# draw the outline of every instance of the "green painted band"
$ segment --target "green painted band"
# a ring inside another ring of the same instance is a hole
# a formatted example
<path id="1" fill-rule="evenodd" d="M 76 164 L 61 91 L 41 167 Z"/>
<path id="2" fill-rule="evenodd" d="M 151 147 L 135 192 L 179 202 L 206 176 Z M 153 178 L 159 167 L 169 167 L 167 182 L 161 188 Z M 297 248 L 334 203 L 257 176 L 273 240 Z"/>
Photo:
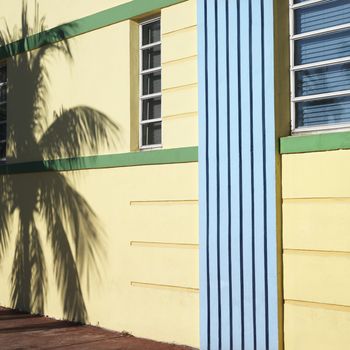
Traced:
<path id="1" fill-rule="evenodd" d="M 292 136 L 284 137 L 280 139 L 280 153 L 282 154 L 311 152 L 326 151 L 342 149 L 350 149 L 350 132 L 335 132 L 333 133 L 316 134 L 297 136 Z"/>
<path id="2" fill-rule="evenodd" d="M 198 160 L 198 147 L 184 147 L 186 148 L 181 148 L 135 152 L 107 155 L 89 156 L 83 157 L 52 160 L 35 161 L 31 162 L 7 164 L 0 165 L 0 174 L 14 174 L 40 172 L 55 171 L 66 171 L 90 169 L 94 169 L 137 166 L 184 163 L 197 162 Z"/>
<path id="3" fill-rule="evenodd" d="M 127 3 L 119 5 L 109 9 L 82 18 L 68 23 L 63 24 L 48 30 L 27 37 L 4 46 L 0 47 L 0 59 L 4 59 L 30 50 L 36 49 L 42 46 L 63 40 L 98 29 L 126 20 L 142 15 L 182 2 L 187 0 L 134 0 Z"/>

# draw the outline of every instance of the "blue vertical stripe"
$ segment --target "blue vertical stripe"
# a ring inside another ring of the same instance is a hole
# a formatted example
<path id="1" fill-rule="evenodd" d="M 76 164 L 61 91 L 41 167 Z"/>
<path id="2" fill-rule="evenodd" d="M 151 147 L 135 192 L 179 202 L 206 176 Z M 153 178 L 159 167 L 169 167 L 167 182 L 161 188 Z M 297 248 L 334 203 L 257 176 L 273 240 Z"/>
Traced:
<path id="1" fill-rule="evenodd" d="M 221 258 L 221 216 L 220 218 L 221 198 L 220 200 L 221 193 L 220 189 L 222 188 L 221 184 L 220 169 L 220 138 L 219 121 L 219 117 L 221 112 L 221 108 L 219 98 L 219 62 L 219 57 L 218 48 L 219 44 L 218 31 L 218 5 L 217 0 L 214 1 L 215 11 L 215 60 L 216 64 L 215 68 L 216 86 L 216 100 L 215 98 L 216 106 L 216 172 L 217 182 L 216 186 L 217 206 L 217 218 L 216 216 L 217 224 L 217 261 L 218 301 L 218 324 L 217 324 L 219 336 L 218 342 L 218 346 L 219 350 L 223 349 L 222 348 L 222 331 L 221 292 L 221 265 L 222 267 Z"/>
<path id="2" fill-rule="evenodd" d="M 230 29 L 229 25 L 230 21 L 229 4 L 229 0 L 225 0 L 225 22 L 226 26 L 225 47 L 225 60 L 227 76 L 227 92 L 226 96 L 227 108 L 227 126 L 226 131 L 227 153 L 227 206 L 228 204 L 227 213 L 227 249 L 228 277 L 229 291 L 228 300 L 229 309 L 228 307 L 229 318 L 228 327 L 225 329 L 227 333 L 223 335 L 224 339 L 228 338 L 228 347 L 229 349 L 233 348 L 233 316 L 232 312 L 233 308 L 233 300 L 232 277 L 232 235 L 231 237 L 232 220 L 231 215 L 232 205 L 231 197 L 232 193 L 230 180 L 232 172 L 231 165 L 231 144 L 230 140 L 231 124 L 230 118 L 231 114 L 231 103 L 230 99 L 231 91 L 230 77 L 231 73 L 230 57 L 230 53 L 229 49 L 230 45 Z"/>
<path id="3" fill-rule="evenodd" d="M 208 86 L 208 159 L 209 163 L 208 172 L 208 185 L 210 209 L 208 213 L 209 217 L 209 253 L 211 257 L 209 267 L 209 281 L 211 286 L 210 291 L 211 297 L 209 307 L 211 316 L 210 323 L 211 343 L 209 344 L 211 349 L 219 349 L 220 333 L 219 329 L 220 297 L 220 289 L 218 271 L 219 264 L 218 263 L 219 248 L 218 233 L 218 194 L 218 182 L 217 169 L 218 165 L 217 154 L 218 145 L 217 124 L 217 87 L 218 83 L 216 74 L 217 72 L 217 56 L 216 51 L 217 47 L 216 28 L 216 0 L 207 0 L 207 26 L 214 29 L 206 32 L 207 40 L 207 50 L 208 68 L 207 72 Z"/>
<path id="4" fill-rule="evenodd" d="M 200 137 L 199 158 L 200 180 L 200 255 L 201 277 L 201 350 L 207 350 L 243 350 L 278 349 L 276 226 L 276 208 L 274 102 L 273 0 L 198 0 L 199 60 L 199 89 Z"/>
<path id="5" fill-rule="evenodd" d="M 228 32 L 229 57 L 228 61 L 230 68 L 228 75 L 228 81 L 230 88 L 229 100 L 231 105 L 229 114 L 230 126 L 228 126 L 230 143 L 230 156 L 228 160 L 231 171 L 229 180 L 231 193 L 230 204 L 231 230 L 230 234 L 231 238 L 231 257 L 230 261 L 231 265 L 232 295 L 232 320 L 233 318 L 231 333 L 233 349 L 243 349 L 243 341 L 244 325 L 242 321 L 244 317 L 243 300 L 243 283 L 241 283 L 243 274 L 242 253 L 242 165 L 241 144 L 242 140 L 241 133 L 241 81 L 239 72 L 241 67 L 240 50 L 240 19 L 239 15 L 240 9 L 239 2 L 230 0 L 228 9 L 230 21 L 228 26 L 229 34 Z"/>
<path id="6" fill-rule="evenodd" d="M 201 330 L 200 349 L 210 349 L 210 302 L 211 298 L 210 291 L 209 266 L 210 259 L 209 248 L 209 209 L 208 170 L 209 161 L 208 156 L 208 150 L 209 146 L 207 142 L 203 146 L 199 148 L 199 158 L 201 158 L 199 165 L 199 199 L 202 204 L 199 215 L 200 223 L 199 227 L 201 232 L 200 237 L 200 285 L 201 297 L 200 318 Z M 199 75 L 201 78 L 201 84 L 199 84 L 199 113 L 202 117 L 199 120 L 199 129 L 200 139 L 208 140 L 208 83 L 207 79 L 208 75 L 207 44 L 206 27 L 207 29 L 207 5 L 206 1 L 198 1 L 198 32 L 204 34 L 198 36 L 198 46 L 199 56 L 198 60 L 199 68 Z"/>
<path id="7" fill-rule="evenodd" d="M 229 135 L 227 131 L 228 115 L 228 93 L 227 62 L 227 5 L 226 1 L 217 1 L 217 40 L 218 44 L 217 49 L 217 56 L 218 60 L 217 71 L 219 84 L 218 85 L 218 116 L 223 116 L 218 118 L 218 148 L 219 154 L 218 158 L 219 164 L 218 168 L 219 172 L 218 176 L 220 185 L 219 192 L 219 215 L 220 227 L 218 239 L 220 243 L 219 247 L 220 251 L 220 265 L 219 263 L 221 297 L 220 302 L 221 306 L 230 305 L 230 279 L 226 276 L 230 276 L 229 267 L 229 251 L 228 247 L 230 239 L 229 238 L 229 183 L 228 179 L 229 173 L 228 164 L 228 145 Z M 230 349 L 230 307 L 221 307 L 221 339 L 220 341 L 221 349 Z M 223 66 L 227 69 L 218 69 Z"/>
<path id="8" fill-rule="evenodd" d="M 276 183 L 275 170 L 276 166 L 275 159 L 276 150 L 275 129 L 275 121 L 273 117 L 275 113 L 274 108 L 274 58 L 273 33 L 274 29 L 273 12 L 273 1 L 260 0 L 264 2 L 264 16 L 265 20 L 264 25 L 264 42 L 265 68 L 264 72 L 265 78 L 265 120 L 266 124 L 265 129 L 266 138 L 265 141 L 266 163 L 266 218 L 267 222 L 266 239 L 266 249 L 267 269 L 266 276 L 267 280 L 266 284 L 267 294 L 267 305 L 268 327 L 269 333 L 268 350 L 278 350 L 278 319 L 277 315 L 278 305 L 277 282 L 277 255 L 276 232 Z"/>
<path id="9" fill-rule="evenodd" d="M 263 80 L 263 59 L 254 61 L 254 65 L 252 65 L 253 79 L 253 86 L 260 87 L 260 91 L 256 89 L 253 100 L 254 108 L 253 118 L 254 120 L 253 137 L 255 145 L 254 154 L 254 199 L 255 206 L 254 210 L 255 226 L 255 248 L 254 252 L 255 278 L 255 297 L 256 326 L 256 342 L 256 349 L 266 349 L 266 322 L 265 313 L 266 311 L 265 304 L 260 301 L 265 299 L 265 276 L 264 259 L 265 255 L 264 238 L 264 195 L 265 191 L 264 176 L 264 147 L 263 142 L 264 128 L 263 124 L 264 114 L 262 110 L 264 89 L 262 88 Z M 260 0 L 252 0 L 252 13 L 256 14 L 252 18 L 252 53 L 253 57 L 262 57 L 262 46 L 261 35 L 262 31 L 258 28 L 262 28 L 261 5 Z"/>
<path id="10" fill-rule="evenodd" d="M 251 170 L 252 164 L 251 123 L 251 95 L 250 72 L 250 41 L 249 0 L 240 1 L 241 35 L 241 59 L 242 63 L 240 72 L 241 78 L 242 124 L 241 122 L 242 142 L 241 146 L 242 158 L 242 205 L 243 213 L 242 217 L 243 235 L 243 277 L 242 281 L 244 287 L 243 292 L 244 322 L 244 349 L 254 349 L 253 304 L 253 300 L 252 249 L 253 222 L 252 219 L 252 178 L 253 174 Z"/>
<path id="11" fill-rule="evenodd" d="M 264 224 L 263 235 L 263 251 L 264 257 L 263 261 L 264 267 L 264 288 L 265 302 L 264 306 L 265 312 L 265 328 L 266 348 L 270 350 L 269 321 L 269 303 L 268 282 L 269 284 L 268 275 L 268 271 L 267 262 L 268 264 L 267 254 L 268 250 L 267 249 L 267 172 L 266 149 L 268 146 L 266 142 L 266 101 L 266 81 L 265 48 L 265 42 L 264 31 L 260 31 L 261 35 L 261 60 L 262 64 L 261 67 L 262 87 L 261 91 L 262 99 L 262 138 L 263 160 L 263 182 L 264 186 L 263 197 Z M 265 28 L 264 0 L 260 0 L 261 28 Z M 276 343 L 277 345 L 277 338 Z"/>

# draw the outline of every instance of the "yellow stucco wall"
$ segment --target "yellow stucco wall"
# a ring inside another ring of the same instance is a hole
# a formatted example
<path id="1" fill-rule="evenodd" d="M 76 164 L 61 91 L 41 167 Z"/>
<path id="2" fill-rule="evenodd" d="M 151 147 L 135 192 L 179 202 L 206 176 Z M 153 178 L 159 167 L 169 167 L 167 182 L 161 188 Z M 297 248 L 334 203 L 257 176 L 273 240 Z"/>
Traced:
<path id="1" fill-rule="evenodd" d="M 47 70 L 48 80 L 48 89 L 41 104 L 45 109 L 45 121 L 49 126 L 54 120 L 54 114 L 59 113 L 62 108 L 67 109 L 78 106 L 85 106 L 96 110 L 104 114 L 119 127 L 119 132 L 115 147 L 109 147 L 101 150 L 102 154 L 121 152 L 128 152 L 130 148 L 130 123 L 131 113 L 130 103 L 132 94 L 130 80 L 131 69 L 130 64 L 130 35 L 131 21 L 126 21 L 75 37 L 69 40 L 72 56 L 71 60 L 67 55 L 55 52 L 48 52 L 43 60 L 43 66 Z M 27 97 L 38 88 L 27 81 L 36 79 L 38 72 L 31 68 L 37 55 L 41 55 L 40 49 L 27 53 L 22 54 L 7 60 L 9 85 L 14 86 L 14 92 L 8 94 L 8 130 L 12 127 L 20 130 L 20 118 L 32 116 L 33 106 Z M 16 162 L 38 159 L 33 151 L 16 158 Z M 92 153 L 87 150 L 83 149 L 79 155 L 88 155 Z M 16 142 L 20 142 L 23 137 L 19 135 Z M 22 72 L 32 72 L 26 75 Z M 112 41 L 116 45 L 109 45 Z M 106 45 L 108 45 L 108 50 L 106 53 Z M 66 130 L 62 130 L 63 135 Z"/>
<path id="2" fill-rule="evenodd" d="M 87 106 L 103 113 L 118 126 L 119 131 L 115 146 L 100 150 L 102 154 L 134 151 L 138 149 L 138 69 L 138 27 L 137 22 L 130 20 L 77 36 L 68 40 L 72 56 L 55 52 L 48 52 L 43 60 L 43 65 L 47 71 L 48 78 L 48 90 L 44 95 L 45 118 L 48 125 L 54 120 L 55 113 L 59 113 L 62 108 L 67 109 L 77 106 Z M 189 1 L 166 8 L 161 11 L 162 41 L 162 88 L 163 148 L 172 148 L 198 145 L 197 53 L 196 0 Z M 22 81 L 34 80 L 37 75 L 34 69 L 30 68 L 38 55 L 42 55 L 42 51 L 38 49 L 7 60 L 9 82 L 16 88 L 8 95 L 8 129 L 21 123 L 18 119 L 32 112 L 33 107 L 28 100 L 27 95 L 38 88 Z M 15 161 L 27 161 L 39 159 L 35 152 L 27 152 L 26 155 L 17 156 Z M 82 150 L 81 155 L 92 155 L 88 150 Z M 31 74 L 24 75 L 29 69 Z M 18 138 L 23 139 L 22 134 Z"/>
<path id="3" fill-rule="evenodd" d="M 350 238 L 349 233 L 350 215 L 350 150 L 345 150 L 335 151 L 282 155 L 283 224 L 284 305 L 285 350 L 318 349 L 347 349 L 349 345 L 350 311 L 350 286 L 347 272 L 350 267 Z"/>
<path id="4" fill-rule="evenodd" d="M 197 47 L 196 4 L 195 0 L 190 1 L 171 7 L 162 10 L 162 96 L 163 136 L 163 144 L 164 148 L 172 148 L 182 146 L 193 146 L 198 144 L 198 108 Z"/>
<path id="5" fill-rule="evenodd" d="M 101 228 L 98 232 L 98 240 L 102 242 L 103 249 L 92 247 L 95 253 L 102 252 L 101 264 L 96 262 L 99 278 L 92 272 L 88 286 L 83 282 L 83 292 L 90 323 L 111 329 L 129 332 L 137 336 L 195 346 L 199 346 L 198 224 L 197 163 L 179 164 L 78 171 L 64 173 L 68 179 L 91 206 L 99 220 Z M 54 274 L 53 252 L 47 237 L 47 230 L 44 221 L 36 216 L 36 222 L 39 228 L 47 267 L 48 282 L 45 314 L 58 318 L 64 318 L 60 289 L 57 290 Z M 0 305 L 11 306 L 10 287 L 9 279 L 13 263 L 17 216 L 17 212 L 13 214 L 14 222 L 11 226 L 11 242 L 0 264 L 0 280 L 3 281 L 0 291 Z M 14 175 L 17 185 L 13 192 L 23 191 L 22 186 L 29 188 L 38 180 L 51 182 L 53 178 L 50 173 L 39 173 L 30 175 Z M 64 196 L 66 201 L 72 200 L 70 196 Z M 73 220 L 73 212 L 67 221 Z M 81 257 L 88 253 L 81 252 Z"/>
<path id="6" fill-rule="evenodd" d="M 103 10 L 129 2 L 131 0 L 76 0 L 72 1 L 68 0 L 27 0 L 27 12 L 31 23 L 33 23 L 37 12 L 45 16 L 45 28 L 47 29 L 91 15 Z M 11 30 L 15 25 L 19 31 L 22 27 L 21 17 L 24 1 L 22 0 L 0 0 L 1 17 L 0 18 L 0 30 L 2 30 L 8 26 Z M 38 31 L 35 29 L 34 33 Z"/>
<path id="7" fill-rule="evenodd" d="M 119 331 L 126 331 L 138 336 L 199 347 L 198 196 L 198 163 L 189 163 L 64 172 L 65 176 L 88 202 L 101 223 L 100 235 L 104 248 L 103 259 L 96 265 L 101 278 L 92 275 L 88 285 L 83 283 L 83 292 L 90 323 Z M 138 114 L 138 60 L 134 58 L 138 47 L 138 27 L 136 21 L 130 20 L 68 39 L 73 59 L 55 53 L 49 54 L 41 67 L 47 70 L 49 78 L 48 91 L 44 93 L 42 106 L 45 110 L 44 130 L 55 121 L 55 113 L 77 106 L 84 106 L 105 114 L 119 129 L 115 144 L 101 149 L 100 154 L 124 153 L 137 150 Z M 196 0 L 189 1 L 161 10 L 162 30 L 162 85 L 163 149 L 197 145 L 197 79 Z M 26 132 L 32 125 L 22 124 L 23 132 L 18 126 L 27 118 L 32 118 L 34 112 L 28 97 L 35 87 L 28 83 L 35 74 L 34 58 L 41 54 L 39 50 L 17 56 L 17 61 L 8 60 L 8 80 L 15 88 L 8 98 L 8 128 L 15 127 L 18 131 L 15 140 L 26 151 L 16 156 L 10 153 L 9 162 L 21 162 L 43 159 Z M 46 238 L 47 226 L 41 217 L 35 214 L 35 222 L 40 230 L 48 277 L 45 314 L 59 318 L 65 317 L 62 306 L 62 299 L 55 282 L 53 252 Z M 61 1 L 55 12 L 51 1 L 39 1 L 41 14 L 47 14 L 46 19 L 48 27 L 124 2 L 120 1 L 91 1 L 82 9 L 82 1 L 71 4 L 69 14 L 57 10 L 67 8 Z M 0 281 L 7 281 L 0 290 L 0 305 L 11 306 L 11 286 L 10 279 L 17 229 L 18 211 L 12 214 L 11 242 L 0 264 Z M 55 175 L 47 173 L 12 175 L 16 183 L 16 190 L 23 191 L 36 181 L 51 182 Z M 12 19 L 19 10 L 13 2 L 5 16 Z M 81 149 L 79 156 L 94 154 L 88 149 Z M 70 132 L 64 129 L 54 137 L 63 137 Z M 24 199 L 23 208 L 28 204 Z"/>

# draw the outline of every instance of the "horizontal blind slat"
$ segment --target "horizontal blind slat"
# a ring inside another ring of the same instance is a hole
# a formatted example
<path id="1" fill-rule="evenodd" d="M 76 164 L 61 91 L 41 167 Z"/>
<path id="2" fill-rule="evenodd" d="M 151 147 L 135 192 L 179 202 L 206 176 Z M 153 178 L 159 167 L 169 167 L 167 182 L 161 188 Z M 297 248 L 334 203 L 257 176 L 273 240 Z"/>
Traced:
<path id="1" fill-rule="evenodd" d="M 314 125 L 325 125 L 329 124 L 350 122 L 350 95 L 345 97 L 337 97 L 320 100 L 311 101 L 303 102 L 296 103 L 297 117 L 297 127 L 309 126 Z"/>
<path id="2" fill-rule="evenodd" d="M 350 63 L 343 64 L 311 69 L 296 72 L 295 78 L 296 92 L 296 96 L 304 96 L 324 93 L 340 91 L 345 90 L 350 90 Z"/>
<path id="3" fill-rule="evenodd" d="M 329 1 L 325 3 L 318 3 L 314 5 L 303 8 L 297 9 L 295 11 L 295 16 L 294 29 L 296 34 L 322 29 L 329 27 L 345 24 L 350 22 L 350 2 L 347 0 L 337 0 L 335 1 Z"/>

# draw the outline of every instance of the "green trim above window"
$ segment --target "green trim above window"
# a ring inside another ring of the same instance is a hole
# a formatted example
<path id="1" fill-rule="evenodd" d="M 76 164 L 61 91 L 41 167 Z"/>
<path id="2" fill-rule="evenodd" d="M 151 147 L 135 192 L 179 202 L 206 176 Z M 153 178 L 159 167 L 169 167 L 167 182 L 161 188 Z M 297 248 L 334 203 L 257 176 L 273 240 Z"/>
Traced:
<path id="1" fill-rule="evenodd" d="M 134 0 L 131 1 L 80 19 L 67 23 L 58 26 L 40 33 L 27 37 L 12 43 L 10 43 L 0 48 L 0 59 L 4 59 L 18 54 L 38 48 L 42 46 L 63 40 L 98 29 L 126 20 L 152 12 L 188 0 Z"/>
<path id="2" fill-rule="evenodd" d="M 0 165 L 0 174 L 13 174 L 54 171 L 68 171 L 90 169 L 125 167 L 148 165 L 154 165 L 198 162 L 198 147 L 185 147 L 183 148 L 179 148 L 158 150 L 135 152 L 117 154 L 105 155 L 91 156 L 72 158 L 52 160 L 35 161 L 31 162 L 6 164 Z"/>
<path id="3" fill-rule="evenodd" d="M 350 149 L 350 132 L 348 131 L 346 132 L 339 132 L 316 134 L 303 135 L 299 136 L 294 136 L 282 137 L 280 140 L 280 154 L 301 153 L 311 152 L 328 151 L 342 149 Z"/>

